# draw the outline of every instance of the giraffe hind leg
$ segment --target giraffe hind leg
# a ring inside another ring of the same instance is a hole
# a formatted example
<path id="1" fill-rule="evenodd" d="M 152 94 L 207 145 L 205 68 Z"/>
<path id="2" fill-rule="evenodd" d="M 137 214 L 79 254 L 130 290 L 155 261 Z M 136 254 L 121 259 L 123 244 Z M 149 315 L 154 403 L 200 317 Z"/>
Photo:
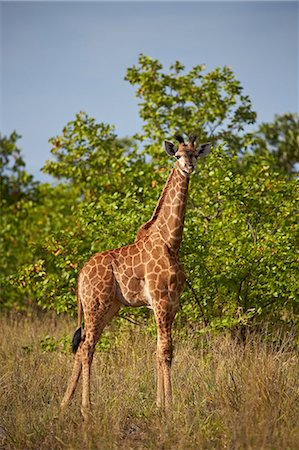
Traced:
<path id="1" fill-rule="evenodd" d="M 112 300 L 108 298 L 104 308 L 102 299 L 102 309 L 93 315 L 93 319 L 91 324 L 87 314 L 85 325 L 85 339 L 80 348 L 82 364 L 82 396 L 81 413 L 84 420 L 89 421 L 91 413 L 90 396 L 90 378 L 91 368 L 95 347 L 103 330 L 107 324 L 118 311 L 120 307 L 120 302 Z"/>
<path id="2" fill-rule="evenodd" d="M 75 359 L 71 376 L 66 390 L 62 401 L 60 407 L 61 412 L 62 412 L 66 409 L 69 404 L 77 386 L 81 374 L 82 368 L 82 362 L 81 347 L 77 352 L 75 356 Z"/>
<path id="3" fill-rule="evenodd" d="M 164 379 L 163 372 L 160 361 L 160 359 L 157 355 L 157 398 L 156 403 L 158 408 L 164 409 L 164 395 L 165 397 L 164 390 Z"/>

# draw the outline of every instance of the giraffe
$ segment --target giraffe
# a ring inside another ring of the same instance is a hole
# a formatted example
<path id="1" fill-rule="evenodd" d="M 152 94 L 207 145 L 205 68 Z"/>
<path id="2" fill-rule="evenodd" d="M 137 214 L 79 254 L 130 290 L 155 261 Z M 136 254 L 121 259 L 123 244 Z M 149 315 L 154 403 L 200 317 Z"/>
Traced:
<path id="1" fill-rule="evenodd" d="M 84 265 L 79 274 L 77 283 L 78 327 L 73 338 L 73 351 L 75 358 L 71 376 L 61 404 L 62 413 L 69 403 L 75 391 L 79 379 L 82 372 L 82 397 L 81 414 L 86 421 L 90 416 L 90 372 L 95 346 L 105 326 L 117 313 L 121 306 L 147 306 L 153 310 L 157 328 L 157 406 L 168 411 L 172 405 L 171 366 L 173 351 L 171 330 L 174 319 L 179 307 L 179 299 L 186 279 L 183 267 L 179 260 L 178 254 L 182 236 L 190 175 L 195 169 L 197 157 L 208 155 L 211 143 L 195 146 L 196 135 L 191 135 L 187 144 L 182 136 L 176 135 L 177 145 L 168 140 L 164 140 L 164 147 L 168 155 L 177 158 L 151 218 L 138 230 L 135 242 L 127 246 L 96 254 Z M 82 311 L 84 315 L 84 331 L 82 325 Z"/>

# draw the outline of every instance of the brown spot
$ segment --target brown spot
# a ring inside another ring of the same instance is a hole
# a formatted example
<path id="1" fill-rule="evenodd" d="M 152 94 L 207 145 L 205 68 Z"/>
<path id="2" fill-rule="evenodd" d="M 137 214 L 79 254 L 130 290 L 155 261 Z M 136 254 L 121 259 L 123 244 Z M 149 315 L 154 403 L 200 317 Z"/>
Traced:
<path id="1" fill-rule="evenodd" d="M 140 287 L 140 283 L 138 279 L 136 278 L 131 278 L 131 280 L 129 282 L 128 287 L 131 291 L 135 291 L 139 289 Z"/>
<path id="2" fill-rule="evenodd" d="M 112 258 L 111 255 L 107 254 L 106 254 L 103 259 L 102 262 L 103 265 L 107 265 L 111 263 Z"/>
<path id="3" fill-rule="evenodd" d="M 154 273 L 150 273 L 148 274 L 147 275 L 147 279 L 149 282 L 149 286 L 151 290 L 155 290 L 156 289 L 156 285 L 157 275 Z"/>
<path id="4" fill-rule="evenodd" d="M 133 256 L 139 253 L 139 251 L 137 247 L 135 246 L 137 245 L 131 245 L 128 250 L 129 255 Z"/>
<path id="5" fill-rule="evenodd" d="M 131 276 L 132 278 L 133 272 L 133 268 L 131 267 L 127 267 L 129 268 L 126 268 L 125 272 L 126 276 L 130 278 Z"/>
<path id="6" fill-rule="evenodd" d="M 146 263 L 150 261 L 152 257 L 151 256 L 147 250 L 143 250 L 141 256 L 141 260 L 142 258 L 143 263 Z"/>
<path id="7" fill-rule="evenodd" d="M 161 255 L 162 253 L 162 247 L 155 247 L 152 252 L 152 255 L 153 259 L 157 260 Z"/>
<path id="8" fill-rule="evenodd" d="M 124 264 L 125 260 L 123 256 L 121 254 L 120 256 L 119 254 L 118 259 L 119 264 Z"/>
<path id="9" fill-rule="evenodd" d="M 134 267 L 138 266 L 141 262 L 140 254 L 139 254 L 135 256 L 134 255 L 133 261 L 133 265 Z"/>
<path id="10" fill-rule="evenodd" d="M 127 247 L 122 247 L 120 250 L 121 257 L 122 256 L 125 258 L 129 253 L 129 247 L 131 246 L 125 246 Z"/>
<path id="11" fill-rule="evenodd" d="M 146 271 L 149 273 L 154 271 L 154 266 L 155 268 L 156 262 L 153 260 L 152 260 L 148 262 L 146 266 Z"/>
<path id="12" fill-rule="evenodd" d="M 161 268 L 162 269 L 166 269 L 168 266 L 167 259 L 164 257 L 160 257 L 157 261 L 157 263 Z"/>
<path id="13" fill-rule="evenodd" d="M 156 265 L 154 269 L 154 271 L 157 275 L 158 274 L 161 272 L 161 267 L 157 265 Z"/>
<path id="14" fill-rule="evenodd" d="M 136 276 L 138 278 L 143 278 L 144 276 L 144 268 L 143 264 L 140 264 L 133 267 L 133 272 Z"/>

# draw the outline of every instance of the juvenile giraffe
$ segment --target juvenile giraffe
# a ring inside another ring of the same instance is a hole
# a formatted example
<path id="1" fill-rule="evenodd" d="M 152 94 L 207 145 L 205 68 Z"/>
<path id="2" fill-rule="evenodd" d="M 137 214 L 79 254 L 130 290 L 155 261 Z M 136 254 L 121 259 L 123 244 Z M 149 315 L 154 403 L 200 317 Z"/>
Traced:
<path id="1" fill-rule="evenodd" d="M 196 135 L 191 135 L 186 145 L 182 136 L 176 136 L 178 146 L 167 140 L 163 143 L 168 156 L 174 156 L 177 160 L 170 174 L 151 219 L 139 228 L 134 244 L 96 254 L 85 264 L 79 274 L 77 286 L 78 318 L 78 328 L 73 337 L 74 366 L 61 406 L 62 412 L 70 402 L 82 371 L 82 401 L 81 412 L 84 419 L 88 419 L 90 412 L 90 369 L 96 344 L 105 326 L 119 310 L 122 305 L 135 307 L 148 306 L 153 310 L 157 326 L 157 405 L 168 410 L 172 406 L 171 376 L 170 372 L 173 351 L 171 333 L 172 324 L 179 307 L 179 299 L 185 283 L 185 273 L 178 257 L 178 253 L 182 237 L 190 173 L 194 170 L 197 158 L 209 154 L 210 143 L 195 147 Z M 82 332 L 82 307 L 84 314 L 84 332 Z"/>

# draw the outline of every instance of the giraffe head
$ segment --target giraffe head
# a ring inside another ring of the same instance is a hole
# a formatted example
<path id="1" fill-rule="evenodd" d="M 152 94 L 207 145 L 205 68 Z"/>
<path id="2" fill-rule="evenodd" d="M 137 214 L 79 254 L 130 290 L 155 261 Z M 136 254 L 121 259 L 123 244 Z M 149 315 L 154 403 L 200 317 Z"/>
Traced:
<path id="1" fill-rule="evenodd" d="M 191 134 L 189 137 L 188 143 L 185 142 L 182 136 L 176 134 L 175 138 L 179 145 L 175 145 L 173 142 L 166 140 L 164 142 L 164 146 L 165 150 L 169 156 L 173 156 L 177 159 L 176 166 L 183 172 L 187 174 L 191 174 L 195 169 L 196 163 L 198 157 L 206 156 L 210 152 L 211 143 L 202 144 L 196 147 L 195 142 L 197 137 L 195 134 Z"/>

